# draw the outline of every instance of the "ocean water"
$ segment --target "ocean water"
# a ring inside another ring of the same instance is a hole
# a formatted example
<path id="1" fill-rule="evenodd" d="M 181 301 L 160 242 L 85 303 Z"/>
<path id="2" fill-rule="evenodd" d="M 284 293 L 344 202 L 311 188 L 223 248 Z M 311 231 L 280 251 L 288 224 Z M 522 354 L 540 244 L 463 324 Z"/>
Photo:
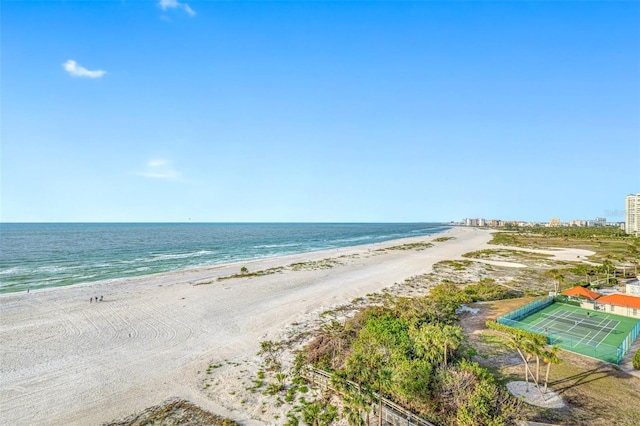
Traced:
<path id="1" fill-rule="evenodd" d="M 51 223 L 2 223 L 0 227 L 0 293 L 4 293 L 61 286 L 195 268 L 205 266 L 372 243 L 401 238 L 438 233 L 450 228 L 444 224 L 434 223 L 295 223 L 291 224 L 273 223 L 258 224 L 234 223 Z"/>

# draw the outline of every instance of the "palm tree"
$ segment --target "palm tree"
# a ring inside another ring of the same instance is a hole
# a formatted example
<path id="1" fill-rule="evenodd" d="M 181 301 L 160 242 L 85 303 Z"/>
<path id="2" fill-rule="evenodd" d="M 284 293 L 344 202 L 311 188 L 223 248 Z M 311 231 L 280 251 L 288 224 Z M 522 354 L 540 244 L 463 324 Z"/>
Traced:
<path id="1" fill-rule="evenodd" d="M 463 342 L 465 337 L 462 328 L 458 326 L 445 325 L 442 329 L 438 340 L 443 344 L 444 356 L 444 366 L 447 367 L 447 357 L 448 349 L 455 351 L 460 345 Z"/>
<path id="2" fill-rule="evenodd" d="M 544 358 L 545 351 L 544 350 L 544 346 L 536 343 L 537 342 L 531 342 L 528 348 L 532 356 L 536 356 L 536 376 L 535 381 L 539 388 L 540 385 L 540 357 Z"/>
<path id="3" fill-rule="evenodd" d="M 607 277 L 606 285 L 610 284 L 609 283 L 609 280 L 610 270 L 614 270 L 615 272 L 615 264 L 611 261 L 610 257 L 606 257 L 608 258 L 604 260 L 602 264 L 603 269 L 607 270 L 606 271 Z"/>
<path id="4" fill-rule="evenodd" d="M 310 426 L 328 426 L 336 417 L 337 413 L 335 407 L 329 404 L 327 400 L 319 400 L 314 402 L 303 405 L 302 410 L 303 421 Z"/>
<path id="5" fill-rule="evenodd" d="M 369 399 L 362 392 L 360 383 L 356 384 L 347 380 L 347 373 L 344 371 L 335 371 L 331 377 L 331 383 L 342 395 L 342 400 L 345 406 L 343 411 L 350 426 L 363 426 L 369 423 L 369 416 L 368 409 L 370 405 Z M 367 412 L 367 422 L 365 423 L 362 416 L 361 411 Z M 354 369 L 354 364 L 351 362 L 351 368 Z"/>
<path id="6" fill-rule="evenodd" d="M 366 364 L 369 369 L 369 373 L 376 388 L 378 393 L 377 397 L 379 402 L 378 422 L 379 426 L 382 426 L 383 389 L 390 385 L 392 378 L 391 361 L 394 344 L 392 337 L 387 335 L 376 335 L 372 334 L 368 336 L 370 339 L 362 349 L 366 351 L 365 358 Z M 361 332 L 361 337 L 365 334 Z"/>
<path id="7" fill-rule="evenodd" d="M 522 335 L 514 333 L 510 333 L 509 336 L 510 337 L 509 346 L 517 351 L 522 360 L 524 364 L 525 370 L 525 380 L 528 384 L 528 377 L 529 373 L 528 368 L 528 363 L 522 349 L 525 344 L 524 338 Z"/>
<path id="8" fill-rule="evenodd" d="M 628 247 L 628 253 L 632 260 L 635 270 L 635 274 L 637 277 L 638 273 L 638 265 L 640 258 L 640 251 L 639 247 L 636 247 L 637 243 L 631 243 Z"/>
<path id="9" fill-rule="evenodd" d="M 554 281 L 554 290 L 556 294 L 560 292 L 559 291 L 561 284 L 564 280 L 564 276 L 557 269 L 553 269 L 551 270 Z"/>
<path id="10" fill-rule="evenodd" d="M 374 400 L 374 393 L 369 386 L 375 382 L 376 376 L 369 356 L 372 355 L 365 350 L 357 350 L 346 360 L 346 367 L 345 371 L 348 377 L 357 383 L 357 388 L 361 398 L 362 408 L 366 413 L 366 424 L 370 425 L 370 408 L 373 404 Z"/>
<path id="11" fill-rule="evenodd" d="M 438 348 L 444 345 L 439 338 L 442 333 L 441 329 L 438 325 L 426 323 L 422 325 L 418 330 L 414 328 L 410 330 L 410 334 L 414 342 L 415 348 L 417 355 L 432 363 L 440 362 L 441 356 L 440 352 Z"/>
<path id="12" fill-rule="evenodd" d="M 350 390 L 344 393 L 343 400 L 345 405 L 344 412 L 346 414 L 347 420 L 350 426 L 364 426 L 365 422 L 361 414 L 361 409 L 364 408 L 366 409 L 367 405 L 366 400 L 364 396 L 358 392 L 354 392 L 352 387 Z"/>
<path id="13" fill-rule="evenodd" d="M 551 364 L 559 364 L 563 361 L 559 358 L 557 354 L 558 350 L 558 347 L 554 345 L 555 346 L 550 346 L 548 350 L 544 351 L 543 354 L 544 361 L 547 365 L 545 377 L 544 387 L 543 394 L 547 391 L 548 380 L 550 369 Z"/>
<path id="14" fill-rule="evenodd" d="M 527 339 L 523 339 L 522 351 L 525 356 L 525 363 L 529 374 L 530 374 L 533 381 L 537 386 L 537 381 L 529 364 L 530 361 L 536 351 L 536 347 L 535 347 L 534 343 Z M 528 391 L 529 379 L 528 373 L 525 379 L 526 384 L 526 388 Z M 527 372 L 525 370 L 525 375 Z"/>
<path id="15" fill-rule="evenodd" d="M 510 341 L 509 346 L 517 350 L 525 366 L 525 380 L 528 391 L 528 386 L 529 376 L 532 379 L 536 387 L 541 393 L 538 380 L 529 367 L 529 361 L 533 355 L 541 351 L 541 344 L 531 339 L 529 339 L 518 333 L 509 333 Z"/>

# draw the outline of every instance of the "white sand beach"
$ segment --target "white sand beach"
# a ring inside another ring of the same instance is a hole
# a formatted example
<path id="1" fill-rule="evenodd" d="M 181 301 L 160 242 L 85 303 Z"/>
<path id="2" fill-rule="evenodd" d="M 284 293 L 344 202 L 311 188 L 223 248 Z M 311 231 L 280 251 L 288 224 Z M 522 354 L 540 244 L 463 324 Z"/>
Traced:
<path id="1" fill-rule="evenodd" d="M 403 281 L 412 276 L 430 272 L 434 263 L 447 259 L 457 259 L 464 253 L 485 248 L 491 231 L 458 227 L 436 235 L 292 256 L 158 275 L 0 296 L 1 318 L 0 330 L 1 352 L 0 423 L 10 425 L 76 425 L 96 424 L 121 418 L 172 397 L 188 399 L 205 409 L 248 425 L 264 424 L 240 409 L 233 410 L 203 393 L 200 374 L 211 363 L 255 357 L 262 340 L 277 338 L 282 329 L 313 314 Z M 326 269 L 287 270 L 268 275 L 220 280 L 216 278 L 239 273 L 241 267 L 246 266 L 250 272 L 327 258 L 338 258 L 342 264 Z M 424 250 L 376 250 L 409 242 L 429 241 L 442 236 L 456 237 Z M 93 296 L 104 297 L 102 302 L 88 302 Z"/>

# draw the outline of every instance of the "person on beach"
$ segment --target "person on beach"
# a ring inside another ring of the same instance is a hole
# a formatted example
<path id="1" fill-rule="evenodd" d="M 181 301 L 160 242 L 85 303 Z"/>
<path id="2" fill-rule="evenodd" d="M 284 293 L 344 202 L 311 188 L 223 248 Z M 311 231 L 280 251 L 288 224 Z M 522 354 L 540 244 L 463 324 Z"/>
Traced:
<path id="1" fill-rule="evenodd" d="M 103 296 L 100 296 L 100 301 L 103 301 Z"/>
<path id="2" fill-rule="evenodd" d="M 93 301 L 93 297 L 90 297 L 90 303 L 94 302 Z"/>

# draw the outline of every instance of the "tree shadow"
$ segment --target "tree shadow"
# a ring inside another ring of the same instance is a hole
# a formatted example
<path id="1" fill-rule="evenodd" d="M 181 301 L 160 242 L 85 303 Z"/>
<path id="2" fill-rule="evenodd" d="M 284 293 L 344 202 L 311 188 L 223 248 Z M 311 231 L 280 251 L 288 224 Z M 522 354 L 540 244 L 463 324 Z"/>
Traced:
<path id="1" fill-rule="evenodd" d="M 549 382 L 549 386 L 553 388 L 557 393 L 561 394 L 568 390 L 579 386 L 585 384 L 600 380 L 608 376 L 612 375 L 610 371 L 608 371 L 602 367 L 597 367 L 592 369 L 553 381 Z"/>

